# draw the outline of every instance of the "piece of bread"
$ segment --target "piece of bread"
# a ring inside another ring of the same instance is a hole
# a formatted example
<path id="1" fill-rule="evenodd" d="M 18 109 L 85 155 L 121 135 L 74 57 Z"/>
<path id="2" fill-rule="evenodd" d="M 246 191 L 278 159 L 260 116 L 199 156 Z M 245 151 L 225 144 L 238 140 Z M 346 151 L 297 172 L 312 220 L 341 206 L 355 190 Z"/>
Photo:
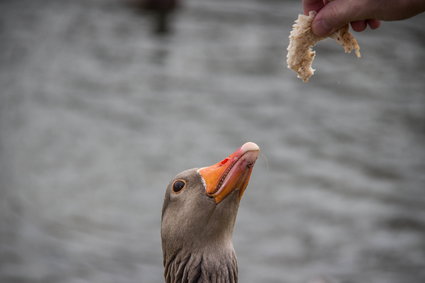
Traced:
<path id="1" fill-rule="evenodd" d="M 316 53 L 311 49 L 317 42 L 324 39 L 326 37 L 319 37 L 312 33 L 311 25 L 316 14 L 316 11 L 310 11 L 308 16 L 304 15 L 299 15 L 293 26 L 292 30 L 289 37 L 290 41 L 287 50 L 287 66 L 298 74 L 298 78 L 302 79 L 304 82 L 308 82 L 309 78 L 313 75 L 315 70 L 311 67 Z M 354 49 L 357 57 L 360 57 L 360 48 L 356 40 L 348 30 L 349 26 L 347 25 L 343 27 L 330 36 L 343 46 L 346 53 L 350 53 Z"/>

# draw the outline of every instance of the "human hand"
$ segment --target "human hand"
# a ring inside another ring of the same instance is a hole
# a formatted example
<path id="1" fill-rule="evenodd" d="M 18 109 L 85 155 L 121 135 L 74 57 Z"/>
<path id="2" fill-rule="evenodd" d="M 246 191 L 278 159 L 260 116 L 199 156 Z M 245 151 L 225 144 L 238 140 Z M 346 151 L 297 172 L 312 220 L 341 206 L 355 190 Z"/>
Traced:
<path id="1" fill-rule="evenodd" d="M 313 22 L 312 27 L 313 32 L 319 36 L 328 36 L 346 24 L 351 23 L 352 29 L 359 32 L 366 29 L 368 25 L 373 29 L 380 27 L 380 20 L 389 21 L 406 19 L 425 11 L 425 0 L 336 0 L 332 1 L 324 0 L 302 0 L 304 12 L 307 15 L 309 11 L 313 10 L 318 12 Z"/>

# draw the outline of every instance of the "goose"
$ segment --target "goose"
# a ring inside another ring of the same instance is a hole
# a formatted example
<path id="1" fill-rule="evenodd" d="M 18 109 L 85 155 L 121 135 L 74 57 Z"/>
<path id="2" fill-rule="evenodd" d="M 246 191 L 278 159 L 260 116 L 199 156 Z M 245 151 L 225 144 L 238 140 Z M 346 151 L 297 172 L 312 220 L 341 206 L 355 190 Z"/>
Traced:
<path id="1" fill-rule="evenodd" d="M 256 160 L 260 150 L 257 144 L 248 141 L 225 159 L 209 167 L 189 169 L 177 174 L 171 181 L 166 189 L 162 211 L 161 227 L 164 273 L 166 283 L 188 282 L 192 283 L 199 282 L 213 282 L 234 283 L 238 281 L 238 269 L 236 256 L 232 241 L 233 230 L 240 201 L 247 186 Z"/>

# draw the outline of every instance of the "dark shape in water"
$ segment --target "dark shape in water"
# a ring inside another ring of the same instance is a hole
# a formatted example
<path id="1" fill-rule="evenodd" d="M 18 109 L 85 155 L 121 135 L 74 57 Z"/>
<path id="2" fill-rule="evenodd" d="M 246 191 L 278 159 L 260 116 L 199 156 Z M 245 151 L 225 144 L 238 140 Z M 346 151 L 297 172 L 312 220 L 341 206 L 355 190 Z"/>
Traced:
<path id="1" fill-rule="evenodd" d="M 158 34 L 164 34 L 170 32 L 170 16 L 180 5 L 180 0 L 128 0 L 129 3 L 136 8 L 141 11 L 146 11 L 150 13 L 154 16 L 154 32 Z"/>

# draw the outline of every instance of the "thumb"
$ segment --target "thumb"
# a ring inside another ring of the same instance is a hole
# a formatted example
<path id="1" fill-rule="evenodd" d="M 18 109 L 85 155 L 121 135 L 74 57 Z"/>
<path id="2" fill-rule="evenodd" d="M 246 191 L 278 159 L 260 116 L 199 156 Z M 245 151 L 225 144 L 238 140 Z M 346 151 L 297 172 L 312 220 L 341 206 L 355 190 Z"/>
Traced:
<path id="1" fill-rule="evenodd" d="M 338 29 L 352 21 L 363 20 L 362 16 L 366 8 L 367 10 L 367 5 L 360 4 L 364 1 L 338 0 L 336 0 L 331 2 L 326 5 L 319 11 L 314 20 L 312 24 L 312 29 L 314 34 L 322 37 L 330 35 Z"/>

